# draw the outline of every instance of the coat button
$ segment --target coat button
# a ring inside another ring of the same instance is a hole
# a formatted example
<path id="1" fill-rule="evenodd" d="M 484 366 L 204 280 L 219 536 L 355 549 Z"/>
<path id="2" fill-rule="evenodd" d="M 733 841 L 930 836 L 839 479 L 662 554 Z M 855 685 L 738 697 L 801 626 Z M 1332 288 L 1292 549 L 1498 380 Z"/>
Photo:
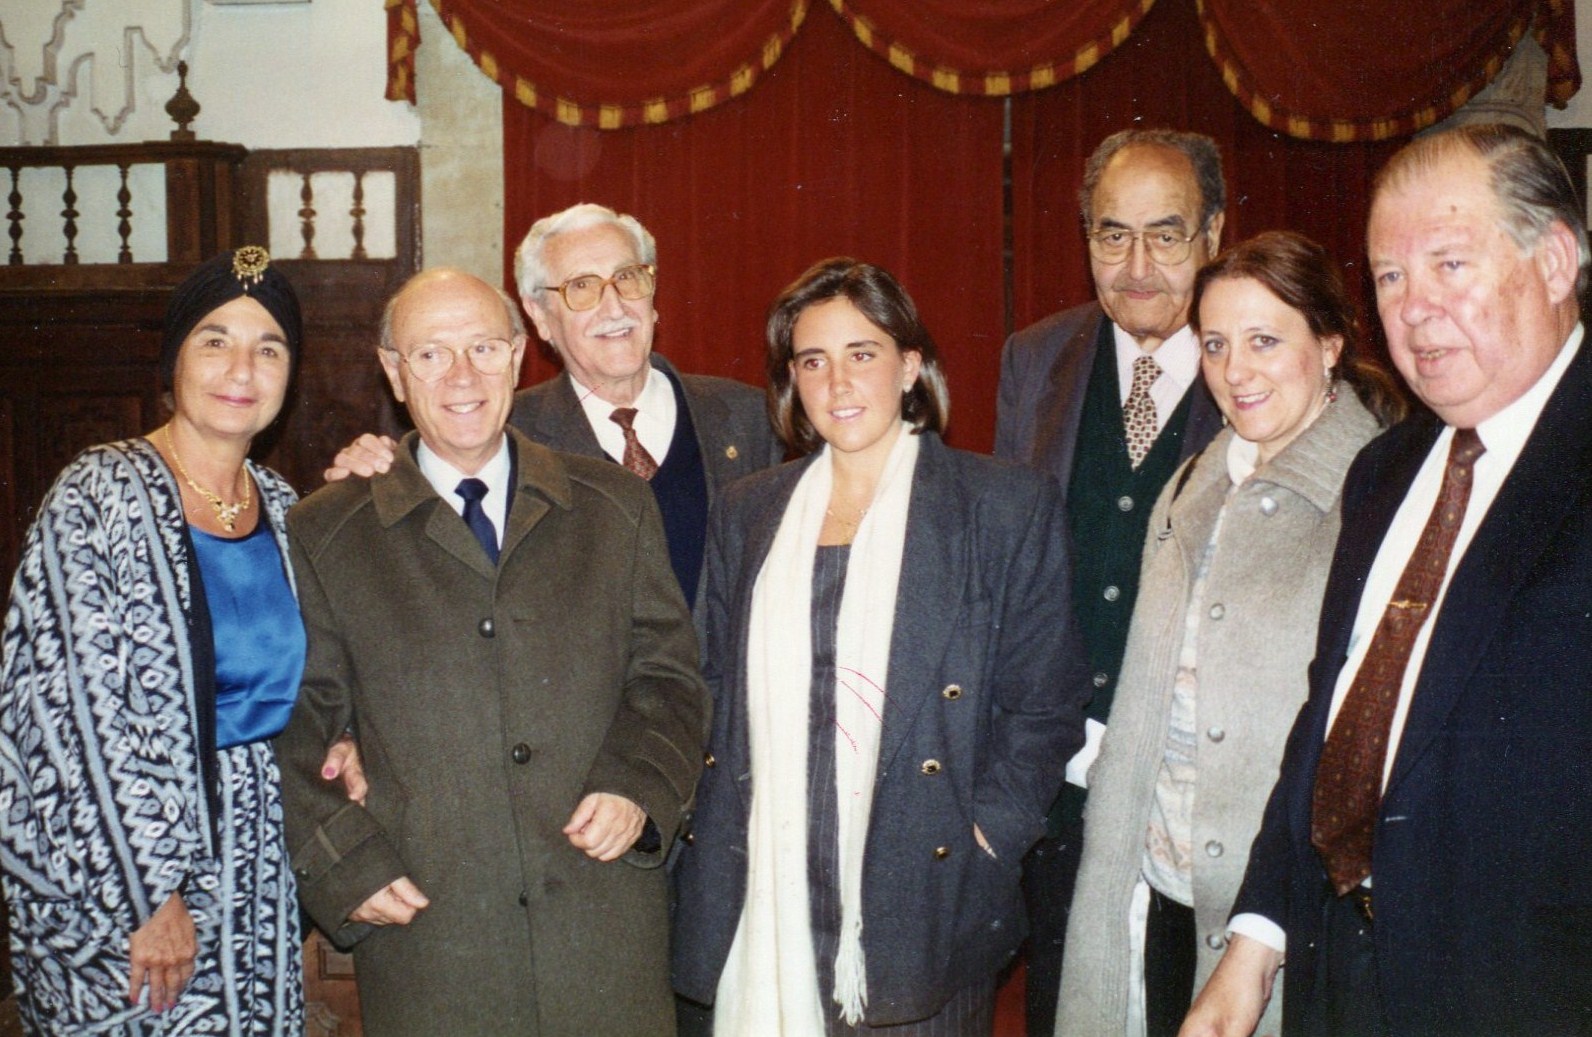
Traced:
<path id="1" fill-rule="evenodd" d="M 1207 946 L 1213 950 L 1222 950 L 1226 945 L 1227 941 L 1225 935 L 1220 932 L 1213 932 L 1208 934 L 1205 940 Z"/>
<path id="2" fill-rule="evenodd" d="M 1108 585 L 1103 592 L 1103 598 L 1108 602 L 1114 602 L 1119 599 L 1121 593 L 1118 587 L 1114 585 Z"/>
<path id="3" fill-rule="evenodd" d="M 1208 739 L 1214 743 L 1219 743 L 1225 739 L 1225 730 L 1219 726 L 1213 725 L 1208 729 L 1207 734 Z"/>
<path id="4" fill-rule="evenodd" d="M 934 849 L 933 854 L 934 859 L 939 860 L 947 859 L 951 853 L 949 846 L 939 846 Z"/>
<path id="5" fill-rule="evenodd" d="M 1214 840 L 1210 840 L 1205 845 L 1205 851 L 1207 855 L 1213 858 L 1218 858 L 1222 856 L 1224 852 L 1224 848 L 1221 842 Z"/>
<path id="6" fill-rule="evenodd" d="M 484 618 L 478 624 L 478 633 L 485 638 L 493 638 L 495 635 L 495 626 L 492 618 Z"/>
<path id="7" fill-rule="evenodd" d="M 1096 672 L 1092 678 L 1092 683 L 1094 687 L 1099 688 L 1106 686 L 1110 679 L 1108 674 L 1104 672 Z"/>
<path id="8" fill-rule="evenodd" d="M 931 758 L 923 761 L 920 768 L 923 774 L 930 776 L 937 774 L 941 771 L 942 767 L 939 761 Z"/>
<path id="9" fill-rule="evenodd" d="M 712 768 L 716 766 L 716 757 L 710 752 L 704 754 L 703 765 L 707 768 Z"/>
<path id="10" fill-rule="evenodd" d="M 1211 606 L 1208 613 L 1211 619 L 1221 620 L 1225 614 L 1225 608 L 1220 602 Z"/>
<path id="11" fill-rule="evenodd" d="M 528 906 L 529 899 L 527 892 L 522 890 L 518 896 L 518 904 L 523 907 Z"/>
<path id="12" fill-rule="evenodd" d="M 942 696 L 948 700 L 957 700 L 962 696 L 963 691 L 960 685 L 952 683 L 946 686 L 942 691 Z"/>
<path id="13" fill-rule="evenodd" d="M 739 457 L 737 446 L 731 444 L 726 447 L 725 452 L 726 458 L 733 461 Z"/>
<path id="14" fill-rule="evenodd" d="M 1263 496 L 1260 500 L 1259 505 L 1259 509 L 1264 516 L 1272 516 L 1278 511 L 1279 507 L 1277 500 L 1270 496 Z"/>
<path id="15" fill-rule="evenodd" d="M 510 755 L 512 760 L 517 764 L 525 764 L 531 759 L 532 751 L 528 744 L 522 742 L 517 744 L 512 747 Z"/>
<path id="16" fill-rule="evenodd" d="M 1123 495 L 1117 499 L 1117 505 L 1119 509 L 1124 512 L 1132 511 L 1134 505 L 1134 501 L 1132 497 L 1127 495 Z"/>
<path id="17" fill-rule="evenodd" d="M 689 846 L 694 846 L 695 836 L 693 831 L 687 831 L 681 838 L 684 843 Z"/>

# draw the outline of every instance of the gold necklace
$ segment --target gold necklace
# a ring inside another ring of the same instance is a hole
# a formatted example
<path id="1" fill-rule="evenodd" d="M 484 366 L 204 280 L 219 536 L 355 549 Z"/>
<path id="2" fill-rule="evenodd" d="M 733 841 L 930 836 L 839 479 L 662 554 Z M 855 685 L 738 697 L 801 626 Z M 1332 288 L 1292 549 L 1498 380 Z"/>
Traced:
<path id="1" fill-rule="evenodd" d="M 177 451 L 168 426 L 162 428 L 168 444 L 169 449 L 180 473 L 189 487 L 206 500 L 215 511 L 218 522 L 229 533 L 234 531 L 237 518 L 250 507 L 252 502 L 251 485 L 252 481 L 245 474 L 245 487 L 242 501 L 230 504 L 225 503 L 221 497 L 199 485 L 188 472 Z"/>

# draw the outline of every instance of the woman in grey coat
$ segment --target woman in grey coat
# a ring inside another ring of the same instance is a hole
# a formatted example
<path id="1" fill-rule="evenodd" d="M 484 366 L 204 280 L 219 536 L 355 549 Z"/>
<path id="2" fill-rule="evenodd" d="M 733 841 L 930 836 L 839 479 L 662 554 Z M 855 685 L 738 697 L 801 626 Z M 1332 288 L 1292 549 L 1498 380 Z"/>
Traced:
<path id="1" fill-rule="evenodd" d="M 1211 262 L 1197 276 L 1192 306 L 1205 379 L 1230 426 L 1171 479 L 1152 513 L 1122 680 L 1090 784 L 1082 862 L 1070 919 L 1056 1032 L 1067 1035 L 1174 1035 L 1194 993 L 1212 971 L 1225 945 L 1228 918 L 1292 722 L 1306 694 L 1320 602 L 1340 523 L 1339 494 L 1344 474 L 1360 448 L 1403 409 L 1388 375 L 1358 356 L 1354 317 L 1335 266 L 1322 248 L 1294 233 L 1260 234 Z M 1281 1014 L 1278 997 L 1259 1032 L 1275 1032 Z"/>

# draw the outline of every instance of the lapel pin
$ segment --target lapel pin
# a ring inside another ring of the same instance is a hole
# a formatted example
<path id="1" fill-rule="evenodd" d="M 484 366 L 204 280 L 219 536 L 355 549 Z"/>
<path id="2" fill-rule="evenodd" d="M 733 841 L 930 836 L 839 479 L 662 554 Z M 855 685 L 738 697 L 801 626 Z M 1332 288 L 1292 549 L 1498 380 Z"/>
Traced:
<path id="1" fill-rule="evenodd" d="M 735 445 L 728 445 L 725 451 L 725 456 L 731 460 L 735 460 L 738 456 L 738 451 Z"/>

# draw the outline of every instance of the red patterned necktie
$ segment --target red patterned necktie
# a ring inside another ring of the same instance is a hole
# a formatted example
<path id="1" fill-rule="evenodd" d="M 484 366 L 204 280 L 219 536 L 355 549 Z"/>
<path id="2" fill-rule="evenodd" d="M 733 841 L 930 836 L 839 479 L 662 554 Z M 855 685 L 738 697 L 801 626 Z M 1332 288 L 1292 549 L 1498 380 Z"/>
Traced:
<path id="1" fill-rule="evenodd" d="M 1455 434 L 1436 503 L 1376 631 L 1371 644 L 1343 702 L 1321 753 L 1313 796 L 1312 843 L 1322 856 L 1329 878 L 1341 896 L 1370 876 L 1374 830 L 1379 811 L 1390 729 L 1413 646 L 1440 589 L 1471 492 L 1474 462 L 1486 450 L 1474 429 L 1458 429 Z"/>
<path id="2" fill-rule="evenodd" d="M 1162 371 L 1152 356 L 1142 355 L 1134 359 L 1130 391 L 1123 405 L 1123 420 L 1131 466 L 1136 470 L 1153 446 L 1158 432 L 1158 422 L 1155 404 L 1150 395 L 1150 389 Z"/>
<path id="3" fill-rule="evenodd" d="M 658 464 L 641 443 L 634 429 L 634 420 L 638 412 L 636 408 L 616 408 L 609 418 L 623 429 L 625 448 L 621 464 L 643 479 L 651 480 L 658 470 Z"/>

